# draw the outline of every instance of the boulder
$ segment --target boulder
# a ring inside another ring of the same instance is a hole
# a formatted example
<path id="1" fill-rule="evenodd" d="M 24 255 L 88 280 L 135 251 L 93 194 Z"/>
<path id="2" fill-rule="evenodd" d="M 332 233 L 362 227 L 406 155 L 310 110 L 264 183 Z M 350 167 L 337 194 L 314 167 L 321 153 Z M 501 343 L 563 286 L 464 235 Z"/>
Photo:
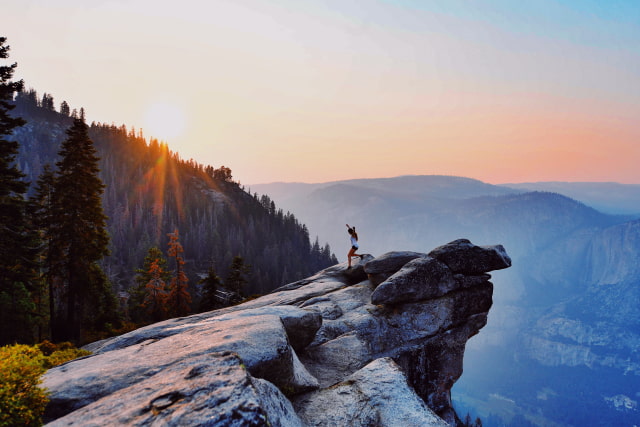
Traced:
<path id="1" fill-rule="evenodd" d="M 484 246 L 476 246 L 466 239 L 458 239 L 431 251 L 428 255 L 439 260 L 448 266 L 453 273 L 461 273 L 467 275 L 476 275 L 495 270 L 505 269 L 511 266 L 511 260 L 502 245 Z"/>
<path id="2" fill-rule="evenodd" d="M 445 294 L 456 288 L 457 283 L 454 279 L 453 274 L 445 264 L 433 258 L 427 256 L 413 259 L 405 264 L 401 269 L 379 285 L 371 295 L 371 303 L 376 304 L 394 304 L 431 299 Z"/>
<path id="3" fill-rule="evenodd" d="M 392 251 L 384 254 L 366 263 L 364 267 L 364 270 L 367 274 L 370 281 L 376 286 L 383 282 L 390 276 L 395 273 L 407 263 L 413 259 L 426 256 L 425 254 L 416 252 L 402 251 Z"/>
<path id="4" fill-rule="evenodd" d="M 203 323 L 209 322 L 214 318 L 219 321 L 236 317 L 248 317 L 266 314 L 278 316 L 281 320 L 290 343 L 294 349 L 301 348 L 309 344 L 313 339 L 322 322 L 322 316 L 315 311 L 303 310 L 291 305 L 272 305 L 264 304 L 253 308 L 247 307 L 243 310 L 221 310 L 214 312 L 209 312 L 182 318 L 171 319 L 141 328 L 117 337 L 96 342 L 88 345 L 83 348 L 94 353 L 101 353 L 123 348 L 150 340 L 158 340 L 189 331 L 195 328 L 200 328 Z"/>
<path id="5" fill-rule="evenodd" d="M 295 363 L 293 350 L 289 344 L 283 323 L 278 315 L 240 312 L 210 318 L 176 334 L 157 339 L 150 338 L 137 344 L 110 350 L 51 369 L 43 377 L 43 385 L 51 391 L 51 398 L 45 413 L 46 418 L 52 419 L 79 408 L 167 369 L 177 362 L 187 361 L 203 355 L 224 351 L 233 351 L 239 354 L 250 373 L 256 377 L 266 379 L 287 392 L 298 392 L 317 387 L 317 383 L 301 364 Z"/>
<path id="6" fill-rule="evenodd" d="M 280 305 L 276 306 L 266 306 L 250 310 L 241 311 L 222 316 L 217 319 L 222 320 L 229 317 L 244 317 L 265 314 L 275 315 L 279 317 L 283 325 L 290 344 L 294 350 L 299 350 L 310 344 L 313 340 L 322 323 L 322 315 L 316 311 L 300 309 L 294 306 L 289 306 Z"/>

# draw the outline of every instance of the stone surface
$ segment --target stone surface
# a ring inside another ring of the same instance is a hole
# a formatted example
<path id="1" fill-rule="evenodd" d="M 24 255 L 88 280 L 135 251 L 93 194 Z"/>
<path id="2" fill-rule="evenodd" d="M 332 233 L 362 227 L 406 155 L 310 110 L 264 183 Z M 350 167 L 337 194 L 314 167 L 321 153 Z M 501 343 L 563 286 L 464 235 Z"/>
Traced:
<path id="1" fill-rule="evenodd" d="M 269 382 L 251 377 L 237 354 L 230 352 L 208 354 L 174 364 L 125 388 L 121 389 L 48 424 L 53 427 L 70 426 L 135 425 L 139 426 L 156 425 L 199 426 L 203 425 L 232 426 L 276 426 L 298 427 L 303 425 L 290 403 L 280 391 Z"/>
<path id="2" fill-rule="evenodd" d="M 425 254 L 398 252 L 386 253 L 380 261 L 367 254 L 349 269 L 345 263 L 330 267 L 309 278 L 282 287 L 267 295 L 237 306 L 160 323 L 88 346 L 95 354 L 52 369 L 44 377 L 44 385 L 51 390 L 51 401 L 46 412 L 47 420 L 66 425 L 88 425 L 111 411 L 115 423 L 142 425 L 206 425 L 209 418 L 239 410 L 248 425 L 281 425 L 354 426 L 377 425 L 445 425 L 433 413 L 453 426 L 457 421 L 450 395 L 451 388 L 462 373 L 462 363 L 466 341 L 484 326 L 492 303 L 493 286 L 485 269 L 504 268 L 507 257 L 499 247 L 486 247 L 478 251 L 464 241 L 450 243 L 445 254 L 462 250 L 466 257 L 479 257 L 465 263 L 475 267 L 452 270 L 445 263 Z M 239 368 L 246 367 L 246 373 L 235 372 L 236 383 L 219 388 L 204 384 Z M 241 360 L 237 367 L 215 367 L 221 353 L 232 359 L 229 352 Z M 188 375 L 189 370 L 215 372 L 200 379 Z M 389 275 L 378 287 L 370 279 L 371 275 Z M 228 399 L 228 407 L 214 409 L 225 401 L 227 392 L 234 397 Z M 502 254 L 503 263 L 495 262 L 496 254 Z M 217 421 L 218 425 L 237 425 L 227 421 Z"/>
<path id="3" fill-rule="evenodd" d="M 292 391 L 304 391 L 315 385 L 308 372 L 295 372 L 305 368 L 300 364 L 294 364 L 293 350 L 289 344 L 282 322 L 277 315 L 263 314 L 259 311 L 253 315 L 243 312 L 218 316 L 192 324 L 190 328 L 180 328 L 181 332 L 173 335 L 161 334 L 162 338 L 152 338 L 144 328 L 139 332 L 146 340 L 124 347 L 115 346 L 112 350 L 99 352 L 93 356 L 51 369 L 44 376 L 43 385 L 51 391 L 51 401 L 47 408 L 46 417 L 53 418 L 91 403 L 109 394 L 130 386 L 163 370 L 178 362 L 225 350 L 237 352 L 252 375 L 269 380 L 283 390 Z"/>
<path id="4" fill-rule="evenodd" d="M 401 252 L 395 251 L 397 252 L 388 252 L 366 263 L 364 267 L 364 270 L 367 274 L 370 281 L 376 286 L 383 282 L 390 276 L 395 273 L 408 262 L 416 258 L 423 257 L 424 254 L 416 252 L 405 251 Z"/>
<path id="5" fill-rule="evenodd" d="M 391 358 L 380 358 L 367 365 L 336 385 L 322 390 L 298 396 L 294 400 L 294 405 L 305 425 L 312 426 L 346 426 L 357 427 L 371 426 L 402 427 L 416 426 L 425 427 L 447 427 L 448 424 L 433 413 L 408 384 L 404 373 Z"/>
<path id="6" fill-rule="evenodd" d="M 479 246 L 473 245 L 468 239 L 459 239 L 439 247 L 431 251 L 428 255 L 439 260 L 448 266 L 453 273 L 461 273 L 467 275 L 478 275 L 490 271 L 503 269 L 511 266 L 511 260 L 502 245 L 488 246 Z"/>
<path id="7" fill-rule="evenodd" d="M 271 305 L 263 304 L 247 305 L 240 310 L 234 307 L 216 311 L 214 315 L 212 312 L 203 313 L 187 317 L 172 319 L 147 326 L 123 335 L 109 339 L 96 342 L 83 347 L 94 353 L 101 353 L 126 347 L 149 340 L 158 340 L 182 333 L 202 326 L 202 322 L 209 322 L 211 318 L 215 317 L 217 322 L 234 317 L 248 317 L 266 314 L 278 316 L 282 322 L 291 345 L 295 348 L 304 347 L 312 341 L 322 322 L 322 316 L 315 311 L 301 310 L 291 305 Z"/>
<path id="8" fill-rule="evenodd" d="M 454 279 L 453 274 L 445 264 L 431 257 L 420 257 L 412 260 L 405 264 L 401 269 L 379 285 L 372 294 L 371 301 L 375 304 L 394 304 L 431 299 L 445 294 L 455 289 L 457 283 Z"/>

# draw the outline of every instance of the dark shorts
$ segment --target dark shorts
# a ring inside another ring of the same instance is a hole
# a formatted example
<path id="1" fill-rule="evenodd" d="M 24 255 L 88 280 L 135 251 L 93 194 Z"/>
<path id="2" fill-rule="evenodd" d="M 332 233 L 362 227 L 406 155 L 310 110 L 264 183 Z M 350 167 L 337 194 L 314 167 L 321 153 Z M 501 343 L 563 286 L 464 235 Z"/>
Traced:
<path id="1" fill-rule="evenodd" d="M 352 249 L 355 250 L 360 249 L 356 246 L 352 246 Z"/>

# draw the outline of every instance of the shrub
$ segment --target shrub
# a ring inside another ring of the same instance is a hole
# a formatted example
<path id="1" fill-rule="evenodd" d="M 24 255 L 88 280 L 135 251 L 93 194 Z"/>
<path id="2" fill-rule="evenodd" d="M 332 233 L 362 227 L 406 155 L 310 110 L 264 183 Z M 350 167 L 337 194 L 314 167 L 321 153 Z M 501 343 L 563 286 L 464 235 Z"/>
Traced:
<path id="1" fill-rule="evenodd" d="M 17 345 L 0 347 L 0 427 L 11 426 L 42 426 L 42 416 L 48 400 L 46 390 L 38 387 L 41 383 L 41 375 L 48 369 L 79 357 L 91 354 L 91 352 L 76 348 L 70 343 L 65 343 L 54 344 L 48 341 L 44 341 L 37 346 Z"/>
<path id="2" fill-rule="evenodd" d="M 71 360 L 84 356 L 91 354 L 91 352 L 86 350 L 74 348 L 64 348 L 66 349 L 57 350 L 53 352 L 50 356 L 44 358 L 43 362 L 43 366 L 47 369 L 54 367 Z"/>
<path id="3" fill-rule="evenodd" d="M 47 401 L 47 392 L 37 386 L 41 383 L 40 375 L 45 371 L 43 364 L 44 357 L 38 348 L 25 345 L 14 345 L 10 346 L 0 347 L 0 426 L 38 426 L 42 424 L 41 418 Z"/>

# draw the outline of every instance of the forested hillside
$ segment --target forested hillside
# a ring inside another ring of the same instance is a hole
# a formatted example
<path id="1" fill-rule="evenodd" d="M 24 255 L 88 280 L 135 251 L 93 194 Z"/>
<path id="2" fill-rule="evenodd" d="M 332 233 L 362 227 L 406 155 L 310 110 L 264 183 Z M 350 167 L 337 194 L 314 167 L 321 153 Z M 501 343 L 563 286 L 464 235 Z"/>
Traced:
<path id="1" fill-rule="evenodd" d="M 142 269 L 145 257 L 152 246 L 166 252 L 169 233 L 179 230 L 180 241 L 184 249 L 185 268 L 195 305 L 199 292 L 196 285 L 212 266 L 218 276 L 225 278 L 235 256 L 240 256 L 250 267 L 244 294 L 265 293 L 285 283 L 296 280 L 337 262 L 328 245 L 321 246 L 316 238 L 312 245 L 307 228 L 291 214 L 278 209 L 268 196 L 247 193 L 241 185 L 233 180 L 231 170 L 223 166 L 216 168 L 199 164 L 193 160 L 184 161 L 165 144 L 126 127 L 92 122 L 88 131 L 100 158 L 100 177 L 106 186 L 102 201 L 107 220 L 111 254 L 103 260 L 103 268 L 116 292 L 127 291 L 133 286 L 136 269 Z M 52 97 L 45 93 L 41 98 L 33 89 L 18 94 L 12 115 L 24 118 L 27 123 L 15 130 L 14 137 L 19 143 L 18 166 L 31 184 L 30 195 L 46 164 L 54 165 L 66 130 L 72 123 L 72 116 L 79 114 L 64 101 L 57 112 Z"/>

